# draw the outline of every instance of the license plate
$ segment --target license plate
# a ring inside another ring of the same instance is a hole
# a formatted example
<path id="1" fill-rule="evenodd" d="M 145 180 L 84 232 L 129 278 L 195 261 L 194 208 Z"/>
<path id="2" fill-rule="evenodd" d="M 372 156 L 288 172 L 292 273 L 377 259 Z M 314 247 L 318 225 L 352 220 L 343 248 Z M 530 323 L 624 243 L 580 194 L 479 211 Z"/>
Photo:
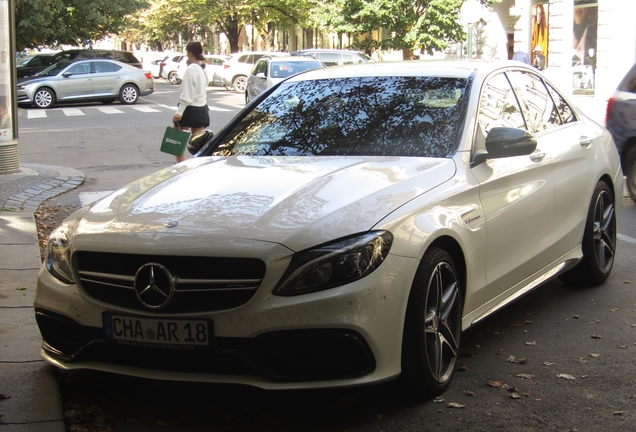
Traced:
<path id="1" fill-rule="evenodd" d="M 145 347 L 176 349 L 190 349 L 209 346 L 211 336 L 212 324 L 206 320 L 181 320 L 144 318 L 103 314 L 104 331 L 106 339 L 122 344 Z"/>

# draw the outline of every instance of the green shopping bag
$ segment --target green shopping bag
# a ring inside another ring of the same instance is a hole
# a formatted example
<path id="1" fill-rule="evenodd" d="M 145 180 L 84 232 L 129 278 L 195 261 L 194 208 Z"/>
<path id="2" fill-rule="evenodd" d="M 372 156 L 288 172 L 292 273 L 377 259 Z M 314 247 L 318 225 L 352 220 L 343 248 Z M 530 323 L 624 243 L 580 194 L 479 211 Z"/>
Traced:
<path id="1" fill-rule="evenodd" d="M 161 144 L 160 151 L 177 156 L 182 156 L 189 140 L 190 134 L 191 133 L 178 129 L 178 124 L 174 126 L 168 126 L 165 131 Z"/>

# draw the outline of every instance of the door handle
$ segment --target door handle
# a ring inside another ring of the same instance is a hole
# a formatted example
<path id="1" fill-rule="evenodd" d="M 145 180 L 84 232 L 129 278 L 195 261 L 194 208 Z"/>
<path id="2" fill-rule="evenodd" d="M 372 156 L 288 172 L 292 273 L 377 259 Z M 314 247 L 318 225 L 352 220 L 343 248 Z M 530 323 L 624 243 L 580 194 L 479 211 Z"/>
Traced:
<path id="1" fill-rule="evenodd" d="M 588 147 L 591 145 L 592 141 L 592 139 L 587 137 L 588 136 L 582 136 L 579 138 L 579 142 L 582 147 Z"/>
<path id="2" fill-rule="evenodd" d="M 544 152 L 536 152 L 529 155 L 530 159 L 534 162 L 540 162 L 544 160 L 546 156 L 546 153 Z"/>

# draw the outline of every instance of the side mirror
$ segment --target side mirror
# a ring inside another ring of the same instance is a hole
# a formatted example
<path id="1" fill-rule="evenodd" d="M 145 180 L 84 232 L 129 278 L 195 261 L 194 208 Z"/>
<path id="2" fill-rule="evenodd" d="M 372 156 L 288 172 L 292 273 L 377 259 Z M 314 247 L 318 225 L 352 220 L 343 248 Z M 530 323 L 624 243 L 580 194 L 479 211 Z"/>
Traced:
<path id="1" fill-rule="evenodd" d="M 64 76 L 66 78 L 67 78 L 73 75 L 72 73 L 66 72 L 61 75 Z"/>
<path id="2" fill-rule="evenodd" d="M 489 132 L 485 142 L 486 151 L 476 153 L 472 164 L 474 167 L 488 159 L 493 159 L 529 155 L 535 151 L 537 144 L 535 137 L 527 131 L 515 128 L 499 127 L 494 127 Z"/>

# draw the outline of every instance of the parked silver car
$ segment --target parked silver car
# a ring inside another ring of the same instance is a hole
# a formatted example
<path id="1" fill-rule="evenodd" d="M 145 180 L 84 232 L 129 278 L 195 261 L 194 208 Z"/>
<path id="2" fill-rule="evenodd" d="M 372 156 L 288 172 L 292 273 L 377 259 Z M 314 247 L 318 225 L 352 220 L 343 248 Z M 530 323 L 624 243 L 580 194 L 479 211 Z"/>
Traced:
<path id="1" fill-rule="evenodd" d="M 257 96 L 270 87 L 286 78 L 301 72 L 314 69 L 325 67 L 323 63 L 316 59 L 304 57 L 272 57 L 266 56 L 260 59 L 252 70 L 247 80 L 247 85 L 245 93 L 245 101 L 248 103 Z"/>
<path id="2" fill-rule="evenodd" d="M 118 99 L 124 104 L 135 104 L 140 96 L 148 95 L 154 93 L 154 82 L 151 72 L 118 61 L 103 59 L 94 59 L 72 62 L 59 62 L 42 71 L 39 75 L 25 78 L 18 80 L 17 91 L 17 104 L 24 104 L 33 105 L 39 108 L 47 108 L 58 102 L 67 101 L 99 100 L 104 103 L 111 103 Z"/>

